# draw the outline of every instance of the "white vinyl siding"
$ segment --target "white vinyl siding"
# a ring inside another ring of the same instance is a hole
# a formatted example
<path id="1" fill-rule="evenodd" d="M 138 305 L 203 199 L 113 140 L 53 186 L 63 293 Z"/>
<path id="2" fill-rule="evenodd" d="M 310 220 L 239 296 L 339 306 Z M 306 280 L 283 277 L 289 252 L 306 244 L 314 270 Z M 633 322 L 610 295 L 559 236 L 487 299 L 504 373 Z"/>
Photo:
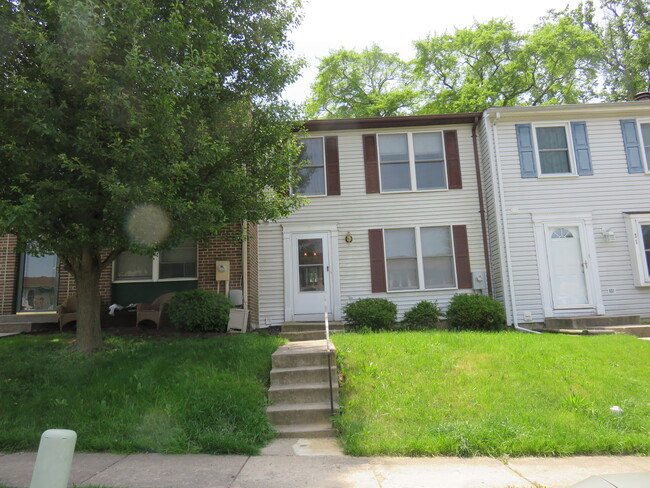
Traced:
<path id="1" fill-rule="evenodd" d="M 338 241 L 339 263 L 341 305 L 362 298 L 369 297 L 388 298 L 397 304 L 400 315 L 422 300 L 436 301 L 444 309 L 453 295 L 459 291 L 455 289 L 426 291 L 418 290 L 403 291 L 399 293 L 371 293 L 368 229 L 396 228 L 410 226 L 430 227 L 460 225 L 467 225 L 471 266 L 473 270 L 485 270 L 475 168 L 471 125 L 436 126 L 434 131 L 457 130 L 462 174 L 463 189 L 443 192 L 403 192 L 391 194 L 366 194 L 362 137 L 368 130 L 333 131 L 314 133 L 314 137 L 334 135 L 338 136 L 341 180 L 341 196 L 334 199 L 314 199 L 292 215 L 275 223 L 259 224 L 259 241 L 260 327 L 281 325 L 284 320 L 284 291 L 282 227 L 284 223 L 303 223 L 307 232 L 310 224 L 334 223 L 338 230 Z M 429 128 L 381 130 L 381 134 L 427 133 L 433 131 Z M 345 238 L 348 231 L 354 239 L 348 244 Z"/>
<path id="2" fill-rule="evenodd" d="M 504 272 L 511 265 L 516 298 L 517 321 L 524 324 L 524 314 L 529 313 L 533 322 L 543 322 L 545 317 L 543 306 L 532 219 L 532 215 L 555 214 L 589 214 L 592 223 L 600 286 L 605 313 L 611 315 L 637 313 L 650 318 L 650 296 L 648 288 L 635 287 L 633 268 L 628 242 L 630 237 L 626 228 L 624 216 L 626 212 L 650 211 L 650 195 L 647 178 L 628 173 L 625 151 L 619 120 L 632 118 L 629 113 L 620 114 L 612 104 L 610 116 L 602 116 L 604 110 L 596 105 L 582 107 L 580 112 L 569 118 L 559 106 L 556 112 L 546 108 L 539 110 L 537 117 L 544 123 L 545 119 L 587 121 L 593 174 L 588 178 L 552 178 L 522 179 L 515 126 L 524 116 L 527 121 L 536 118 L 535 113 L 518 114 L 509 121 L 503 112 L 493 128 L 494 117 L 486 124 L 494 139 L 494 150 L 489 159 L 494 166 L 498 152 L 503 195 L 503 207 L 497 193 L 491 201 L 499 208 L 492 214 L 500 221 L 498 230 L 493 216 L 490 225 L 490 248 L 497 246 L 500 254 L 505 252 L 492 232 L 500 232 L 502 241 L 509 240 L 510 263 L 501 263 L 500 269 Z M 650 103 L 635 107 L 647 118 L 650 114 Z M 568 310 L 565 315 L 593 315 L 593 310 L 578 311 Z M 497 296 L 503 293 L 508 283 L 502 282 L 496 292 Z M 613 235 L 613 239 L 605 238 L 608 231 Z M 590 117 L 590 109 L 598 112 Z M 508 219 L 503 223 L 503 215 Z"/>

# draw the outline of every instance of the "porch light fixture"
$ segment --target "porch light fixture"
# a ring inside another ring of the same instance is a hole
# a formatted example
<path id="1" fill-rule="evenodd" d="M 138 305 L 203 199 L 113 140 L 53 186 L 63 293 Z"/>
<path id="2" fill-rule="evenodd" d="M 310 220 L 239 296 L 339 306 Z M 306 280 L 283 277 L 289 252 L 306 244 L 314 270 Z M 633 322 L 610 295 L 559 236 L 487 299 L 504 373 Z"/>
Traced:
<path id="1" fill-rule="evenodd" d="M 612 242 L 616 241 L 616 236 L 613 230 L 604 228 L 602 230 L 602 234 L 606 241 L 611 242 Z"/>
<path id="2" fill-rule="evenodd" d="M 345 237 L 345 242 L 349 244 L 350 243 L 353 241 L 353 237 L 350 232 L 348 232 Z"/>

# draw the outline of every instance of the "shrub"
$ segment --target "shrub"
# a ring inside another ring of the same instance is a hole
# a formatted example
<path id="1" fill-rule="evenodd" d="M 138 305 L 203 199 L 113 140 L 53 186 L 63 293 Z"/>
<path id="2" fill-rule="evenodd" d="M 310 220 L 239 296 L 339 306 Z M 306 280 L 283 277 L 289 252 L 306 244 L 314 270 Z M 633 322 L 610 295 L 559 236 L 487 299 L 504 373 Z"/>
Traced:
<path id="1" fill-rule="evenodd" d="M 382 330 L 394 328 L 396 322 L 397 310 L 396 305 L 387 299 L 377 298 L 365 298 L 348 304 L 344 308 L 344 319 L 347 326 L 352 329 L 359 329 Z"/>
<path id="2" fill-rule="evenodd" d="M 196 289 L 180 292 L 170 301 L 168 311 L 171 322 L 176 328 L 192 332 L 209 331 L 226 332 L 229 318 L 229 311 L 233 306 L 232 302 L 225 296 L 212 291 Z"/>
<path id="3" fill-rule="evenodd" d="M 439 322 L 439 317 L 443 315 L 441 309 L 434 303 L 427 301 L 421 301 L 405 313 L 401 324 L 402 328 L 408 330 L 423 330 L 436 328 Z"/>
<path id="4" fill-rule="evenodd" d="M 461 330 L 477 330 L 481 331 L 492 330 L 503 330 L 506 326 L 506 319 L 504 307 L 500 302 L 486 295 L 456 294 L 451 301 L 447 311 L 447 318 L 450 329 Z"/>

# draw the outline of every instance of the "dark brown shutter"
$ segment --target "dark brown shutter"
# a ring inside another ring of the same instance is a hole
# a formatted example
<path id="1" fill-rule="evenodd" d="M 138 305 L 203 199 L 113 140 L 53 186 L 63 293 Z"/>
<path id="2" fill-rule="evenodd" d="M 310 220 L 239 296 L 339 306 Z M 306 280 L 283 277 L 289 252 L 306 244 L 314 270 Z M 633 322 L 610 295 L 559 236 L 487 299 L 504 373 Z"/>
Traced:
<path id="1" fill-rule="evenodd" d="M 465 225 L 455 225 L 452 227 L 454 246 L 454 251 L 457 277 L 458 281 L 457 285 L 459 289 L 472 289 L 472 281 L 467 234 L 467 230 Z"/>
<path id="2" fill-rule="evenodd" d="M 366 193 L 380 193 L 379 172 L 377 146 L 376 135 L 372 134 L 367 135 L 363 135 L 363 145 L 364 161 L 366 184 Z"/>
<path id="3" fill-rule="evenodd" d="M 449 189 L 462 189 L 462 183 L 460 163 L 458 143 L 457 135 L 457 131 L 444 131 L 445 153 L 447 172 L 448 177 Z"/>
<path id="4" fill-rule="evenodd" d="M 338 136 L 329 136 L 324 138 L 325 140 L 325 156 L 327 180 L 327 195 L 341 195 L 340 186 L 339 154 L 338 147 Z"/>
<path id="5" fill-rule="evenodd" d="M 372 292 L 377 293 L 386 292 L 385 262 L 384 257 L 383 234 L 383 229 L 369 229 L 369 242 L 370 260 L 371 280 Z"/>

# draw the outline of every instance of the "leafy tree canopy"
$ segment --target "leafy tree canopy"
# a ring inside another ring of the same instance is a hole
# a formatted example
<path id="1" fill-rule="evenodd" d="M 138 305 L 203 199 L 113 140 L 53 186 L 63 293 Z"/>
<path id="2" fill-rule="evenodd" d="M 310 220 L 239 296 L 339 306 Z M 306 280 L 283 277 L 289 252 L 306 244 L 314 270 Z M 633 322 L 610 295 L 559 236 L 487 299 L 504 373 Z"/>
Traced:
<path id="1" fill-rule="evenodd" d="M 150 254 L 183 240 L 215 233 L 228 221 L 273 219 L 288 213 L 298 202 L 286 192 L 295 177 L 296 145 L 291 130 L 297 113 L 280 101 L 281 90 L 297 76 L 297 67 L 288 57 L 287 31 L 295 25 L 297 4 L 290 0 L 197 0 L 190 2 L 168 0 L 15 0 L 0 5 L 0 231 L 17 234 L 22 247 L 37 253 L 56 253 L 75 277 L 79 296 L 78 347 L 86 352 L 100 347 L 98 279 L 100 270 L 124 250 Z"/>
<path id="2" fill-rule="evenodd" d="M 319 116 L 330 118 L 344 118 L 400 115 L 406 112 L 414 104 L 418 97 L 408 64 L 400 60 L 397 54 L 384 53 L 376 44 L 360 53 L 350 50 L 341 49 L 333 52 L 320 62 L 318 75 L 312 87 L 312 95 L 307 105 L 307 114 L 312 117 Z"/>
<path id="3" fill-rule="evenodd" d="M 408 62 L 400 60 L 398 56 L 385 54 L 376 46 L 359 54 L 343 49 L 333 52 L 321 62 L 310 100 L 311 115 L 326 117 L 466 112 L 479 111 L 491 106 L 579 103 L 600 100 L 631 100 L 636 92 L 648 90 L 650 80 L 650 4 L 645 0 L 602 0 L 599 8 L 594 7 L 592 0 L 588 0 L 576 8 L 548 12 L 528 34 L 517 31 L 511 21 L 495 19 L 449 33 L 435 34 L 415 42 L 416 57 Z"/>

